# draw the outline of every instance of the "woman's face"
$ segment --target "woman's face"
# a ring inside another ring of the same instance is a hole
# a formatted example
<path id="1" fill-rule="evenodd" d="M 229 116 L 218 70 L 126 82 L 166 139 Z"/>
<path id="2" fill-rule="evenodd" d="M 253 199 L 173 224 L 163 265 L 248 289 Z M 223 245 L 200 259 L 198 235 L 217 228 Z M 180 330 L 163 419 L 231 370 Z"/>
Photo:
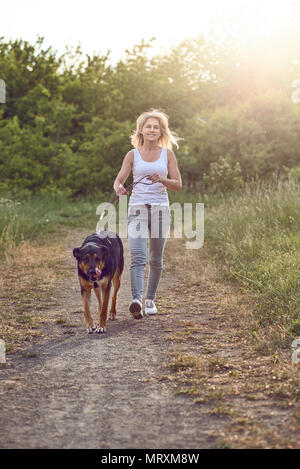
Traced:
<path id="1" fill-rule="evenodd" d="M 141 132 L 145 141 L 153 142 L 158 141 L 161 135 L 160 125 L 158 119 L 150 117 L 146 121 L 143 127 Z"/>

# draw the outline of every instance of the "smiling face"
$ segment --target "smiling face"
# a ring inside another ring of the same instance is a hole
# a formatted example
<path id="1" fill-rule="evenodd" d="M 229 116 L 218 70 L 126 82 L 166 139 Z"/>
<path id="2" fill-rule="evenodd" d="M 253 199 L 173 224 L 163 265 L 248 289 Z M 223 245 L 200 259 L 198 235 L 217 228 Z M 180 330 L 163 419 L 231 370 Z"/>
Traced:
<path id="1" fill-rule="evenodd" d="M 158 119 L 150 117 L 146 121 L 143 127 L 142 128 L 141 133 L 143 136 L 144 142 L 148 141 L 149 142 L 158 142 L 162 134 L 161 133 L 160 124 L 158 120 Z"/>

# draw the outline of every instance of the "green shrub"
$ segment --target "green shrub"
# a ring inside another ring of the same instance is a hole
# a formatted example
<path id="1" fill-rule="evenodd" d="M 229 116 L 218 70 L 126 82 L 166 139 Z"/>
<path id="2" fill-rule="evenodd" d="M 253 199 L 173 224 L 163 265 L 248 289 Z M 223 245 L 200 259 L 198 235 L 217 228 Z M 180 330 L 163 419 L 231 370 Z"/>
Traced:
<path id="1" fill-rule="evenodd" d="M 230 192 L 243 186 L 243 178 L 242 178 L 240 165 L 238 161 L 234 162 L 231 158 L 227 157 L 220 156 L 218 161 L 211 163 L 209 168 L 209 172 L 203 176 L 205 186 L 208 192 L 212 193 L 216 193 L 220 192 L 223 193 Z"/>

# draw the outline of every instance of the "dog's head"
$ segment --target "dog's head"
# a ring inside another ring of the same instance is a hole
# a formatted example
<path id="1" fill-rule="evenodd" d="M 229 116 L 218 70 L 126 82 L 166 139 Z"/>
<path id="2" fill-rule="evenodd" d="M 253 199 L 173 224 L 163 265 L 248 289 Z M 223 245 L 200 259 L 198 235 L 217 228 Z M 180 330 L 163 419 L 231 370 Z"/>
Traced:
<path id="1" fill-rule="evenodd" d="M 107 247 L 99 245 L 92 242 L 90 242 L 79 248 L 78 247 L 73 249 L 73 256 L 77 259 L 79 268 L 83 271 L 90 281 L 96 281 L 101 277 L 102 271 L 105 265 L 105 261 L 109 253 L 109 249 Z"/>

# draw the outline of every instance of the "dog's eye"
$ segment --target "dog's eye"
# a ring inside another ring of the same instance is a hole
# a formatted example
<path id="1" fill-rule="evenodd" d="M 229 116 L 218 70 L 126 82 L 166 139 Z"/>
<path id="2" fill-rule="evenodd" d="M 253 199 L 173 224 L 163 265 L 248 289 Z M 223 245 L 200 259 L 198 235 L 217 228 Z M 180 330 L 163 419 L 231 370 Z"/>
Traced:
<path id="1" fill-rule="evenodd" d="M 89 263 L 89 258 L 87 255 L 83 260 L 84 263 L 87 264 Z"/>

